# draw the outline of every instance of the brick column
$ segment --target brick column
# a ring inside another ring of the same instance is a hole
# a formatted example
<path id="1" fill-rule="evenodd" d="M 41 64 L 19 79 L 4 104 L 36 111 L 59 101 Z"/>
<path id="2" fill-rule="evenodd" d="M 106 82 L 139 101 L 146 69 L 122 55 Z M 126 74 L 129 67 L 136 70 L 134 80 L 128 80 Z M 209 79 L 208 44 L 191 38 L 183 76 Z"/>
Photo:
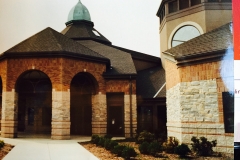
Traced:
<path id="1" fill-rule="evenodd" d="M 107 132 L 107 108 L 106 95 L 104 94 L 100 94 L 96 95 L 93 95 L 92 98 L 92 134 L 103 135 L 105 135 Z"/>
<path id="2" fill-rule="evenodd" d="M 61 91 L 55 91 L 53 88 L 52 97 L 52 129 L 51 138 L 54 139 L 65 140 L 70 139 L 70 91 L 65 92 Z"/>
<path id="3" fill-rule="evenodd" d="M 17 127 L 18 121 L 17 123 L 18 107 L 17 108 L 18 100 L 18 96 L 14 89 L 13 88 L 12 92 L 3 92 L 2 97 L 2 108 L 1 133 L 1 137 L 8 138 L 16 138 L 17 136 Z"/>
<path id="4" fill-rule="evenodd" d="M 137 128 L 137 116 L 136 95 L 131 95 L 131 98 L 130 95 L 124 95 L 124 119 L 125 133 L 125 137 L 127 138 L 131 137 L 131 133 L 130 131 L 131 127 L 130 118 L 130 100 L 132 104 L 131 109 L 132 107 L 132 129 L 133 137 L 136 132 L 135 131 Z"/>

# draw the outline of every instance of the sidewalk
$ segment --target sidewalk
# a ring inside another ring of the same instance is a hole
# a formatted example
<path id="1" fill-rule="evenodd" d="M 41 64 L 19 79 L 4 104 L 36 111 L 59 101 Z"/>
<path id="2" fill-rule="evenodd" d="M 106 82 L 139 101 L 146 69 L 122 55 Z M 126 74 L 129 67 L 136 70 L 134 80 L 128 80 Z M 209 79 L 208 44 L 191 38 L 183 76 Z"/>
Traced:
<path id="1" fill-rule="evenodd" d="M 19 138 L 12 139 L 6 138 L 0 138 L 2 141 L 3 139 L 5 143 L 8 143 L 16 146 L 4 157 L 4 160 L 98 160 L 98 158 L 81 146 L 78 142 L 89 141 L 91 137 L 74 137 L 70 140 L 52 140 L 48 137 L 28 138 L 21 137 Z"/>

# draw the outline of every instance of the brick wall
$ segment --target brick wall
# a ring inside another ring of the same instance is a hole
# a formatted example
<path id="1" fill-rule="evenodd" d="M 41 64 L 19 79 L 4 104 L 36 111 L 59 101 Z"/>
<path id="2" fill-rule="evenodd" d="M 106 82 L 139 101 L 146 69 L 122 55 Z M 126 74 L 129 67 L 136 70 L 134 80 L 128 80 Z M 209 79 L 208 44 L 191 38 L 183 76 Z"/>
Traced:
<path id="1" fill-rule="evenodd" d="M 176 65 L 172 62 L 168 60 L 165 60 L 165 67 L 166 83 L 166 88 L 167 90 L 178 84 L 180 82 L 179 71 L 179 70 Z"/>
<path id="2" fill-rule="evenodd" d="M 106 80 L 106 92 L 123 92 L 127 95 L 131 94 L 130 93 L 130 82 L 131 84 L 130 80 Z M 132 94 L 134 94 L 135 96 L 136 92 L 136 80 L 132 80 Z"/>

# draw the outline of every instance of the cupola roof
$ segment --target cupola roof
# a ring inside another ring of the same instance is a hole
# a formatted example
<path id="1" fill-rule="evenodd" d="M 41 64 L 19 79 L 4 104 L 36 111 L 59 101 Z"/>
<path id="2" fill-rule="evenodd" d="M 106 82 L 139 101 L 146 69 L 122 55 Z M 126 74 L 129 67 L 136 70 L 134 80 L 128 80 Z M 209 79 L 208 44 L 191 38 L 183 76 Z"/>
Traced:
<path id="1" fill-rule="evenodd" d="M 91 21 L 90 13 L 89 12 L 87 8 L 82 4 L 80 0 L 79 1 L 70 11 L 68 17 L 68 21 L 77 20 L 82 20 Z"/>

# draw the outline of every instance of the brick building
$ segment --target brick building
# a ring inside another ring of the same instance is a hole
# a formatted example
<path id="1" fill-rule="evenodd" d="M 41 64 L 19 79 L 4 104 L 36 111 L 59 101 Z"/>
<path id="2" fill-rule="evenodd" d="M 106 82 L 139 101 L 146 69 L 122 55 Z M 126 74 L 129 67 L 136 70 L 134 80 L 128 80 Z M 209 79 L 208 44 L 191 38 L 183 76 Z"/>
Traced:
<path id="1" fill-rule="evenodd" d="M 94 28 L 94 24 L 91 20 L 90 15 L 86 7 L 79 1 L 72 9 L 69 14 L 65 29 L 60 33 L 50 28 L 45 29 L 27 39 L 6 51 L 0 55 L 0 79 L 1 137 L 17 137 L 17 132 L 35 133 L 51 133 L 52 139 L 69 139 L 71 135 L 75 135 L 110 134 L 114 136 L 118 136 L 131 137 L 137 128 L 141 130 L 145 129 L 153 131 L 159 128 L 166 129 L 165 71 L 162 67 L 160 58 L 155 57 L 112 45 L 112 43 Z"/>
<path id="2" fill-rule="evenodd" d="M 161 57 L 166 74 L 167 122 L 167 128 L 168 136 L 173 136 L 179 139 L 181 142 L 190 144 L 192 136 L 202 137 L 203 136 L 211 140 L 217 139 L 217 151 L 222 152 L 233 153 L 233 134 L 234 130 L 233 123 L 234 102 L 233 91 L 233 54 L 232 31 L 232 5 L 231 0 L 163 0 L 160 6 L 157 14 L 160 19 L 160 31 Z"/>

